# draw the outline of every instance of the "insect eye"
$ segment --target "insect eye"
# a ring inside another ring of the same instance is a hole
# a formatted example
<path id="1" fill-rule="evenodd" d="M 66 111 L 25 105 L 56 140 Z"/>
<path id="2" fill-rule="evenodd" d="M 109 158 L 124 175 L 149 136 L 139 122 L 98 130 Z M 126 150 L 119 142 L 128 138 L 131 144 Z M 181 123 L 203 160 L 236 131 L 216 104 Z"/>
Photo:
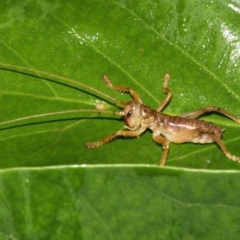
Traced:
<path id="1" fill-rule="evenodd" d="M 131 109 L 130 112 L 129 110 L 126 116 L 128 118 L 130 118 L 132 114 L 132 113 Z"/>

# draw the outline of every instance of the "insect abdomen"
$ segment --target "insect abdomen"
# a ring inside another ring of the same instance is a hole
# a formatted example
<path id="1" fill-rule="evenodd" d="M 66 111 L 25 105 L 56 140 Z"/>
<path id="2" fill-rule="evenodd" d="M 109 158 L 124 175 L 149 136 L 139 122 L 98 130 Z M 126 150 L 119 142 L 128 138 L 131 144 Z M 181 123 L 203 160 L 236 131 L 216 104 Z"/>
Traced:
<path id="1" fill-rule="evenodd" d="M 203 120 L 193 119 L 183 118 L 175 116 L 170 116 L 163 114 L 159 114 L 158 117 L 158 124 L 156 125 L 162 129 L 161 133 L 167 138 L 171 138 L 171 135 L 174 135 L 174 133 L 185 130 L 191 130 L 198 129 L 198 133 L 196 137 L 194 137 L 187 142 L 200 143 L 210 143 L 214 142 L 212 135 L 215 134 L 219 137 L 221 138 L 222 133 L 222 129 L 219 127 Z"/>

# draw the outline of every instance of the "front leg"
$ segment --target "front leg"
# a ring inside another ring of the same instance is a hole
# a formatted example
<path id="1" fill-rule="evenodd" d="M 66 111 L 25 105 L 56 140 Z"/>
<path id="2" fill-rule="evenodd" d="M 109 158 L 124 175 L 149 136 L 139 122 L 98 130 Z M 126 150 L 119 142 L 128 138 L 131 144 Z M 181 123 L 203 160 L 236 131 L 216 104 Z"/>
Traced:
<path id="1" fill-rule="evenodd" d="M 92 148 L 100 146 L 107 143 L 111 141 L 117 137 L 119 136 L 128 137 L 137 137 L 141 135 L 146 129 L 146 127 L 142 126 L 137 130 L 133 131 L 122 130 L 122 129 L 106 137 L 100 141 L 95 142 L 87 143 L 87 147 L 90 148 Z"/>
<path id="2" fill-rule="evenodd" d="M 133 99 L 141 103 L 142 103 L 142 101 L 139 96 L 135 91 L 128 87 L 120 86 L 116 86 L 112 84 L 109 78 L 105 75 L 103 77 L 104 82 L 108 85 L 107 86 L 113 90 L 123 92 L 129 93 L 131 95 Z"/>

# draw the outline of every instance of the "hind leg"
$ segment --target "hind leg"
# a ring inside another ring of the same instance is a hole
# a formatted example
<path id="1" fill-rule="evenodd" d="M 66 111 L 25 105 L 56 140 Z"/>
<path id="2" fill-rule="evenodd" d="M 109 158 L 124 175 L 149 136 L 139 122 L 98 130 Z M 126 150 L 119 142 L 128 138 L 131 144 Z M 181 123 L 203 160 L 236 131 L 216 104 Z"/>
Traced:
<path id="1" fill-rule="evenodd" d="M 209 106 L 202 108 L 192 112 L 185 113 L 180 115 L 180 117 L 192 119 L 195 119 L 202 115 L 206 113 L 213 112 L 217 112 L 227 117 L 240 124 L 240 118 L 239 118 L 235 115 L 229 112 L 224 109 L 214 106 Z"/>
<path id="2" fill-rule="evenodd" d="M 216 134 L 212 134 L 214 135 L 212 136 L 214 140 L 218 145 L 226 156 L 228 158 L 234 161 L 240 162 L 240 157 L 238 157 L 234 155 L 233 155 L 229 152 L 221 139 Z"/>

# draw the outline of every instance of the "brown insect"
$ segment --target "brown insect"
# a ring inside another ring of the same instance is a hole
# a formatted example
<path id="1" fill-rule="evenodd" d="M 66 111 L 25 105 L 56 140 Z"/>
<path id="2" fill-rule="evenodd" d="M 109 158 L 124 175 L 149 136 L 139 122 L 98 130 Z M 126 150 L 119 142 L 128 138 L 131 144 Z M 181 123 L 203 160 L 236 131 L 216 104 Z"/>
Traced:
<path id="1" fill-rule="evenodd" d="M 223 130 L 219 127 L 206 121 L 197 119 L 200 116 L 208 112 L 217 112 L 230 118 L 240 124 L 240 119 L 236 116 L 221 108 L 214 106 L 208 106 L 192 112 L 185 113 L 179 116 L 170 116 L 161 112 L 163 109 L 169 102 L 172 96 L 171 90 L 167 87 L 170 77 L 170 76 L 167 72 L 164 77 L 162 90 L 167 94 L 163 101 L 161 102 L 156 110 L 144 105 L 137 93 L 130 88 L 121 86 L 114 86 L 108 78 L 107 76 L 103 76 L 104 82 L 112 89 L 117 91 L 130 93 L 133 99 L 132 101 L 126 102 L 117 101 L 124 109 L 116 114 L 122 115 L 125 123 L 124 130 L 122 129 L 106 137 L 100 141 L 89 143 L 87 143 L 88 148 L 93 148 L 104 144 L 119 136 L 128 137 L 138 137 L 148 128 L 152 130 L 153 134 L 153 140 L 157 143 L 163 145 L 163 154 L 159 165 L 164 166 L 166 162 L 169 150 L 170 142 L 176 143 L 178 144 L 188 142 L 199 143 L 203 144 L 216 142 L 226 156 L 231 160 L 240 162 L 240 157 L 231 154 L 227 149 L 221 139 L 221 137 Z"/>
<path id="2" fill-rule="evenodd" d="M 167 72 L 164 77 L 162 89 L 166 96 L 156 110 L 144 105 L 138 94 L 130 88 L 122 86 L 114 86 L 105 74 L 103 79 L 107 86 L 113 90 L 128 93 L 132 96 L 133 100 L 126 102 L 122 102 L 87 85 L 70 79 L 41 71 L 24 67 L 12 65 L 10 64 L 0 63 L 0 65 L 7 69 L 14 67 L 16 69 L 23 70 L 49 76 L 60 79 L 71 85 L 79 85 L 84 88 L 103 96 L 108 99 L 120 105 L 124 110 L 117 112 L 104 110 L 104 105 L 99 104 L 95 110 L 83 109 L 41 114 L 12 120 L 0 123 L 2 125 L 29 119 L 69 113 L 72 112 L 92 112 L 113 114 L 123 116 L 125 126 L 118 131 L 104 138 L 100 141 L 87 143 L 87 148 L 92 148 L 100 146 L 120 136 L 127 137 L 138 137 L 148 128 L 152 130 L 153 134 L 153 140 L 157 143 L 163 145 L 163 154 L 159 165 L 164 166 L 166 162 L 169 150 L 170 142 L 179 144 L 187 142 L 202 143 L 202 144 L 215 142 L 229 159 L 240 162 L 240 158 L 230 153 L 225 146 L 221 138 L 223 130 L 219 127 L 203 120 L 196 119 L 207 112 L 216 112 L 225 116 L 240 124 L 240 119 L 236 116 L 221 108 L 214 106 L 208 106 L 195 111 L 182 114 L 179 116 L 171 116 L 161 112 L 169 102 L 172 96 L 172 92 L 168 87 L 170 76 Z"/>

